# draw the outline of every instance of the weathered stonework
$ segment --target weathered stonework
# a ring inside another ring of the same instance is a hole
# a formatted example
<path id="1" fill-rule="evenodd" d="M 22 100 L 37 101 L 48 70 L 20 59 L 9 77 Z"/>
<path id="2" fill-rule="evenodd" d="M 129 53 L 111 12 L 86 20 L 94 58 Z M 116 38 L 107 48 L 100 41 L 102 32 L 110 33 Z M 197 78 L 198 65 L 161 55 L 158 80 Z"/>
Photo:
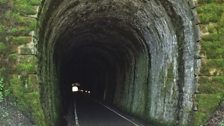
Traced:
<path id="1" fill-rule="evenodd" d="M 223 101 L 224 89 L 223 39 L 224 9 L 222 0 L 209 1 L 199 0 L 153 0 L 149 1 L 145 0 L 104 0 L 100 1 L 94 0 L 43 0 L 40 6 L 41 0 L 0 0 L 0 60 L 0 79 L 4 77 L 4 82 L 6 90 L 7 99 L 13 99 L 18 108 L 28 114 L 33 121 L 38 125 L 42 126 L 47 125 L 54 125 L 59 122 L 60 117 L 63 110 L 63 98 L 69 98 L 69 94 L 63 93 L 67 91 L 66 83 L 71 83 L 72 77 L 67 77 L 70 70 L 83 71 L 76 69 L 81 66 L 73 66 L 72 64 L 77 61 L 84 60 L 84 64 L 91 67 L 90 61 L 99 70 L 92 68 L 87 71 L 91 80 L 93 78 L 105 78 L 96 80 L 105 84 L 99 85 L 95 84 L 96 97 L 101 100 L 116 106 L 128 113 L 148 121 L 152 124 L 159 125 L 200 125 L 205 124 L 209 117 L 216 109 L 219 104 Z M 99 76 L 94 75 L 94 71 L 101 72 Z M 38 22 L 36 21 L 38 8 L 39 12 Z M 97 57 L 94 61 L 90 57 Z M 201 30 L 199 36 L 199 25 Z M 72 73 L 76 77 L 76 73 Z M 199 15 L 197 18 L 197 11 Z"/>
<path id="2" fill-rule="evenodd" d="M 200 56 L 201 68 L 200 72 L 198 76 L 198 87 L 196 97 L 196 108 L 194 119 L 195 125 L 201 125 L 206 124 L 210 117 L 215 111 L 219 105 L 224 99 L 224 61 L 224 57 L 223 59 L 224 53 L 223 40 L 224 32 L 223 28 L 224 10 L 224 3 L 222 0 L 208 1 L 198 0 L 198 6 L 197 11 L 199 16 L 200 22 L 200 27 L 201 31 L 200 33 L 201 39 L 199 48 L 200 50 Z M 221 121 L 220 119 L 215 122 Z M 211 124 L 214 125 L 216 124 Z"/>
<path id="3" fill-rule="evenodd" d="M 194 5 L 193 1 L 177 0 L 157 0 L 147 1 L 127 0 L 113 1 L 105 0 L 101 1 L 73 0 L 55 0 L 57 1 L 45 0 L 41 8 L 39 17 L 40 25 L 38 49 L 40 54 L 39 74 L 41 82 L 41 92 L 45 114 L 49 121 L 49 125 L 54 125 L 58 117 L 57 113 L 53 114 L 52 111 L 61 109 L 54 103 L 62 102 L 66 98 L 58 99 L 54 99 L 61 93 L 62 97 L 70 98 L 68 94 L 63 94 L 63 90 L 72 78 L 67 78 L 66 72 L 69 73 L 69 69 L 74 69 L 73 76 L 84 81 L 76 75 L 75 71 L 78 71 L 78 66 L 69 65 L 69 63 L 85 60 L 84 65 L 91 66 L 88 62 L 102 65 L 96 67 L 100 69 L 107 69 L 98 72 L 105 72 L 101 78 L 113 78 L 110 83 L 102 79 L 101 81 L 107 83 L 104 85 L 94 85 L 100 87 L 96 89 L 93 86 L 94 92 L 98 92 L 97 97 L 119 107 L 122 110 L 141 118 L 155 122 L 155 124 L 186 125 L 191 120 L 193 104 L 193 97 L 196 90 L 196 80 L 195 75 L 198 75 L 197 46 L 199 39 L 199 32 L 197 18 L 195 18 Z M 96 57 L 97 61 L 93 60 L 87 57 Z M 62 88 L 57 90 L 57 85 Z M 94 78 L 100 78 L 93 74 Z M 105 74 L 108 72 L 113 75 Z"/>
<path id="4" fill-rule="evenodd" d="M 0 48 L 5 54 L 0 56 L 1 60 L 0 66 L 1 68 L 0 74 L 0 78 L 4 77 L 4 92 L 5 102 L 9 102 L 14 105 L 14 109 L 17 109 L 24 112 L 29 118 L 33 122 L 38 125 L 44 125 L 44 119 L 39 97 L 39 81 L 37 75 L 37 64 L 36 49 L 35 45 L 37 44 L 34 36 L 34 32 L 36 28 L 36 17 L 33 16 L 37 14 L 37 8 L 40 4 L 40 0 L 33 0 L 29 1 L 25 0 L 0 0 L 0 11 L 1 15 L 0 22 L 1 22 L 0 27 Z M 7 124 L 7 120 L 11 120 L 11 114 L 2 125 L 13 125 L 13 122 Z M 24 124 L 23 121 L 22 125 L 30 125 L 32 124 Z M 11 113 L 11 112 L 6 110 L 6 113 Z M 3 67 L 5 70 L 2 72 Z M 14 115 L 15 118 L 18 115 Z"/>

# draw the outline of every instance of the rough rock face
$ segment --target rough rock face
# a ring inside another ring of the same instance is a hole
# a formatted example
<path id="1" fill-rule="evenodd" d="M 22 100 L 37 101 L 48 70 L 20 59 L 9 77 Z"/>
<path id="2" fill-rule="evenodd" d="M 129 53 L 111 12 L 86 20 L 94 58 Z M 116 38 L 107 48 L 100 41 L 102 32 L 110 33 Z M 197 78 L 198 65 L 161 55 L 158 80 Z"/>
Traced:
<path id="1" fill-rule="evenodd" d="M 147 120 L 159 120 L 160 122 L 168 124 L 186 125 L 190 119 L 193 105 L 193 97 L 195 90 L 196 76 L 198 71 L 196 57 L 197 52 L 198 30 L 195 21 L 194 14 L 191 9 L 192 2 L 185 0 L 92 0 L 44 0 L 39 17 L 40 24 L 38 49 L 40 53 L 39 61 L 41 85 L 41 92 L 44 111 L 52 126 L 57 117 L 58 113 L 51 113 L 59 109 L 62 101 L 70 96 L 66 93 L 69 87 L 68 84 L 74 81 L 78 81 L 82 82 L 84 86 L 92 89 L 97 98 L 117 106 L 121 109 L 127 112 Z"/>
<path id="2" fill-rule="evenodd" d="M 14 106 L 13 107 L 10 103 L 2 102 L 0 104 L 0 114 L 1 112 L 0 118 L 1 126 L 34 126 L 33 122 L 25 115 Z"/>

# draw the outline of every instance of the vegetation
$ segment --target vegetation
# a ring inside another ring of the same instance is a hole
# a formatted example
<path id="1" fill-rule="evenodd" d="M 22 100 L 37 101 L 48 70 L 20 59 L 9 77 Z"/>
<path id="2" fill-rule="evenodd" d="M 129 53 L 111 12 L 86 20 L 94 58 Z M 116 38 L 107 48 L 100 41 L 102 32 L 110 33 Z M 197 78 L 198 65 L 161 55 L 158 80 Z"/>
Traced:
<path id="1" fill-rule="evenodd" d="M 195 114 L 195 126 L 202 125 L 207 121 L 210 116 L 217 108 L 220 102 L 224 100 L 223 98 L 224 94 L 224 47 L 223 43 L 224 35 L 224 4 L 223 0 L 199 0 L 199 5 L 198 9 L 197 9 L 201 24 L 200 24 L 202 35 L 201 47 L 202 63 L 200 75 L 199 80 L 199 94 L 197 94 L 196 99 L 198 110 Z"/>
<path id="2" fill-rule="evenodd" d="M 40 4 L 41 0 L 0 0 L 0 60 L 1 58 L 0 67 L 0 101 L 2 101 L 4 96 L 9 96 L 9 100 L 14 102 L 14 104 L 34 121 L 35 121 L 36 125 L 40 126 L 44 126 L 45 124 L 43 112 L 41 107 L 40 100 L 38 81 L 35 74 L 36 73 L 37 61 L 35 56 L 31 55 L 30 50 L 26 45 L 32 41 L 30 34 L 30 32 L 36 30 L 36 18 L 32 17 L 37 14 L 37 6 Z M 21 52 L 25 52 L 27 54 L 22 55 Z M 4 81 L 3 78 L 1 73 L 4 73 Z M 4 55 L 1 53 L 4 52 Z"/>

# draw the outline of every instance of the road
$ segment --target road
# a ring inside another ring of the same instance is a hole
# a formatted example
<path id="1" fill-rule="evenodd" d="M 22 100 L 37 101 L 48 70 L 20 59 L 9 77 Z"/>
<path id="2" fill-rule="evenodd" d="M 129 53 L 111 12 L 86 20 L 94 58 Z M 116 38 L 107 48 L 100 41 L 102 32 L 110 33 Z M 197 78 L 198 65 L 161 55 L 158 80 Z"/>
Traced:
<path id="1" fill-rule="evenodd" d="M 74 103 L 74 111 L 76 126 L 141 126 L 134 122 L 118 113 L 114 110 L 102 104 L 101 104 L 94 100 L 89 98 L 90 97 L 77 97 Z"/>

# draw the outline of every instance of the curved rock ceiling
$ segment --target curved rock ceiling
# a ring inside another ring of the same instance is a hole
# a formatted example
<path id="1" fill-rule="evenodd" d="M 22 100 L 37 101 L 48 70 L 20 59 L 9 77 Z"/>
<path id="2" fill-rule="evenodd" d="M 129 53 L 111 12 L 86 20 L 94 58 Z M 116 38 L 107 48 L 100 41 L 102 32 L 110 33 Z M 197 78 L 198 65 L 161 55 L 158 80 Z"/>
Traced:
<path id="1" fill-rule="evenodd" d="M 197 65 L 195 57 L 197 51 L 198 29 L 195 23 L 194 14 L 191 9 L 191 1 L 181 0 L 87 0 L 44 0 L 39 17 L 40 24 L 38 49 L 40 53 L 40 67 L 42 102 L 48 119 L 53 121 L 57 117 L 51 111 L 65 108 L 69 103 L 68 99 L 72 96 L 69 92 L 71 83 L 76 82 L 80 82 L 82 87 L 93 91 L 93 96 L 101 100 L 116 106 L 125 111 L 147 120 L 159 120 L 165 123 L 177 123 L 181 125 L 187 124 L 190 119 L 193 102 L 193 95 L 195 91 L 195 76 L 197 69 Z"/>

